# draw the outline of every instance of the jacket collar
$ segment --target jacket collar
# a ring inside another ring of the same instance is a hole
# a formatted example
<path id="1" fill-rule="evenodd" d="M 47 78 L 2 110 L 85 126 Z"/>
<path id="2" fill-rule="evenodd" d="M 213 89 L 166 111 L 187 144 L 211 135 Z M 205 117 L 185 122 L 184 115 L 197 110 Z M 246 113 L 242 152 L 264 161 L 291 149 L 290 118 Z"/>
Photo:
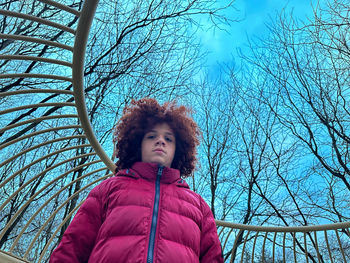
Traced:
<path id="1" fill-rule="evenodd" d="M 153 163 L 135 162 L 130 169 L 124 169 L 117 172 L 116 176 L 126 176 L 131 177 L 137 179 L 142 178 L 149 181 L 155 181 L 156 179 L 159 167 L 158 164 Z M 165 167 L 163 168 L 161 179 L 160 183 L 171 184 L 175 184 L 181 187 L 189 188 L 188 184 L 180 176 L 180 171 L 176 169 Z"/>

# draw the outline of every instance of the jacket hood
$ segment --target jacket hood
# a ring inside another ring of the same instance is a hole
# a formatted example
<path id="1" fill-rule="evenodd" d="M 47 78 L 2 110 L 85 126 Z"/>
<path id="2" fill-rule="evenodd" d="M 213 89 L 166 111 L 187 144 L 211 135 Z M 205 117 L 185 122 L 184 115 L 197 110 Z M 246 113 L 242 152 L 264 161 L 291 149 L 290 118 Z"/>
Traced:
<path id="1" fill-rule="evenodd" d="M 137 162 L 132 165 L 131 169 L 124 169 L 117 172 L 115 176 L 126 176 L 131 177 L 137 179 L 142 178 L 149 181 L 155 181 L 157 176 L 158 170 L 160 167 L 159 165 L 154 163 Z M 174 184 L 180 187 L 189 188 L 189 187 L 185 180 L 180 177 L 180 172 L 179 170 L 167 167 L 163 167 L 162 175 L 160 182 L 167 184 Z"/>

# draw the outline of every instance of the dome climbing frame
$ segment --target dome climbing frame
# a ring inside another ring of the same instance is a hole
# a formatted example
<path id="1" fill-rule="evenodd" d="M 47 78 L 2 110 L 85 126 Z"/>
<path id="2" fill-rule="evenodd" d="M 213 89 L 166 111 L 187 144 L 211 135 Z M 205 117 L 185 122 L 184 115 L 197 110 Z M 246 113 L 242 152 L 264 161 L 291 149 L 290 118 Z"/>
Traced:
<path id="1" fill-rule="evenodd" d="M 96 0 L 86 0 L 82 6 L 73 2 L 65 4 L 49 0 L 36 0 L 22 6 L 21 1 L 10 4 L 8 9 L 0 9 L 0 14 L 6 26 L 0 33 L 0 78 L 1 82 L 0 105 L 0 220 L 0 262 L 47 262 L 52 251 L 58 243 L 59 239 L 91 188 L 114 173 L 115 166 L 97 139 L 86 107 L 84 80 L 84 64 L 90 29 L 98 3 Z M 311 226 L 279 227 L 245 225 L 217 220 L 218 232 L 227 262 L 349 262 L 349 232 L 350 222 Z M 44 34 L 33 34 L 27 29 L 26 25 L 34 25 L 52 33 L 49 37 Z M 60 14 L 59 18 L 41 16 L 32 11 L 34 7 L 56 14 Z M 19 23 L 21 27 L 15 28 L 14 23 Z"/>

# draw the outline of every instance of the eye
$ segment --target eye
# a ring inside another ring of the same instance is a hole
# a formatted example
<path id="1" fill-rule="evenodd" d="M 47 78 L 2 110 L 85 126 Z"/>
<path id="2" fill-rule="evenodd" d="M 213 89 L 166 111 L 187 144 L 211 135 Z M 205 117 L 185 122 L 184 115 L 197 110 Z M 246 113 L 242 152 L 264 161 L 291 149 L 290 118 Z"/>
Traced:
<path id="1" fill-rule="evenodd" d="M 153 135 L 147 135 L 146 138 L 148 139 L 152 139 L 156 137 Z"/>
<path id="2" fill-rule="evenodd" d="M 172 142 L 174 140 L 172 138 L 168 137 L 166 137 L 165 140 L 169 142 Z"/>

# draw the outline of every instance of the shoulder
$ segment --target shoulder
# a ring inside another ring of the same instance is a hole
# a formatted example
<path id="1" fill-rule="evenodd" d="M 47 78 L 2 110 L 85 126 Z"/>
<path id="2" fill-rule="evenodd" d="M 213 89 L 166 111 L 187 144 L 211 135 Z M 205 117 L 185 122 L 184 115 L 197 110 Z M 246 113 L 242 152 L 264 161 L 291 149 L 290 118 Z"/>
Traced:
<path id="1" fill-rule="evenodd" d="M 108 178 L 103 181 L 92 189 L 88 196 L 88 198 L 93 197 L 91 198 L 96 198 L 100 199 L 109 194 L 111 190 L 115 189 L 119 185 L 127 183 L 128 180 L 130 180 L 130 178 L 126 177 L 113 176 L 113 177 Z"/>
<path id="2" fill-rule="evenodd" d="M 114 176 L 104 180 L 92 189 L 89 193 L 85 200 L 83 205 L 82 206 L 82 211 L 87 210 L 91 210 L 92 208 L 101 207 L 99 208 L 105 207 L 108 203 L 111 195 L 121 189 L 126 189 L 128 184 L 129 184 L 130 178 L 124 177 Z"/>
<path id="3" fill-rule="evenodd" d="M 182 200 L 192 204 L 194 206 L 199 210 L 200 210 L 202 214 L 208 214 L 208 210 L 211 211 L 209 206 L 206 202 L 202 197 L 201 195 L 188 188 L 179 188 L 178 193 L 179 191 L 179 196 Z"/>

